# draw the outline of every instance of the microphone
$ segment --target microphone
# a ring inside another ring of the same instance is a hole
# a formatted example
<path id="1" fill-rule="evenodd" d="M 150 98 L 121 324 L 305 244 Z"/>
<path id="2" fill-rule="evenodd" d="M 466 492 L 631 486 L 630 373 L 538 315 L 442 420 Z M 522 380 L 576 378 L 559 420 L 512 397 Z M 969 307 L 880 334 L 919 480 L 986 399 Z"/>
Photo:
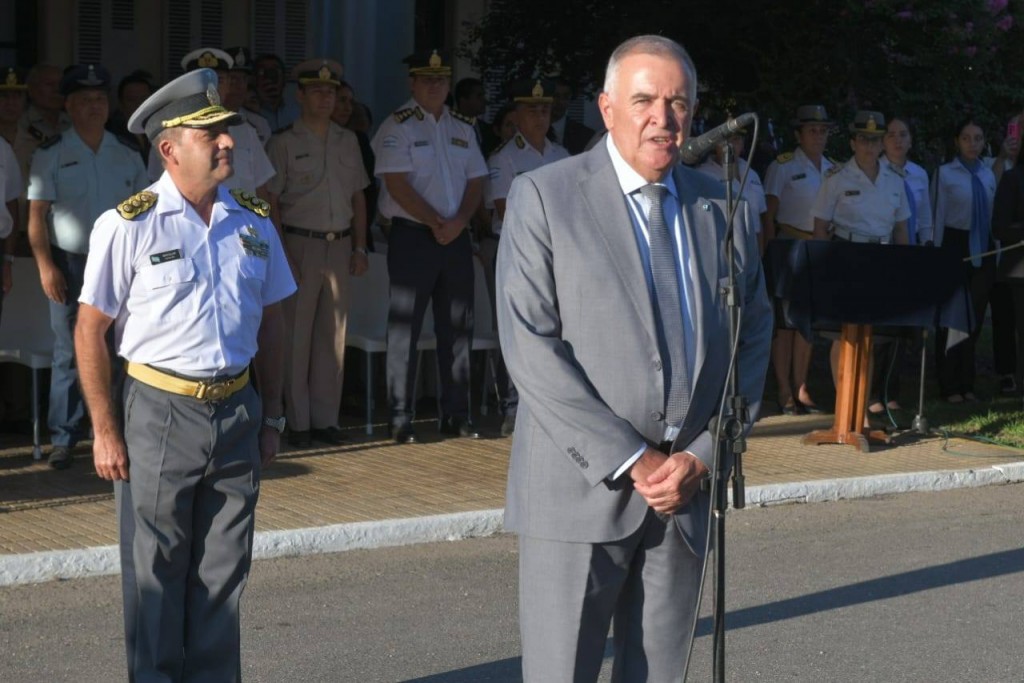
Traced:
<path id="1" fill-rule="evenodd" d="M 749 125 L 753 124 L 757 117 L 756 113 L 747 113 L 729 120 L 713 129 L 697 137 L 690 138 L 682 145 L 680 153 L 682 162 L 693 166 L 708 152 L 724 140 L 740 131 Z"/>

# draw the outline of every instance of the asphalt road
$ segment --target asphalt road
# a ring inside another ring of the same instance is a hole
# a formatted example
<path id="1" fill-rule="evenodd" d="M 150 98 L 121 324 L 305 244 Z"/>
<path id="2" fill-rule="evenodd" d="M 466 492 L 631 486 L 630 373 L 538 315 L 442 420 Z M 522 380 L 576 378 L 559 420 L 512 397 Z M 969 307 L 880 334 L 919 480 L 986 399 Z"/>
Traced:
<path id="1" fill-rule="evenodd" d="M 1024 484 L 850 502 L 779 507 L 729 514 L 727 674 L 729 681 L 1024 682 Z M 247 682 L 415 681 L 419 683 L 460 683 L 519 680 L 514 538 L 496 538 L 257 562 L 244 601 L 244 667 Z M 109 577 L 0 589 L 0 683 L 124 681 L 118 577 Z M 690 681 L 709 681 L 710 622 L 701 621 Z"/>

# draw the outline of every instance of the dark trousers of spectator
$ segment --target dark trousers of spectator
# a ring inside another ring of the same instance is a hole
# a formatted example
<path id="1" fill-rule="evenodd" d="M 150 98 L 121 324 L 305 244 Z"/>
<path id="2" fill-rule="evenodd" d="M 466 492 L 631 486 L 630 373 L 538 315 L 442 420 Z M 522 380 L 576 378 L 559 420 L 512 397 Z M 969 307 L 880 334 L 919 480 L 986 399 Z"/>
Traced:
<path id="1" fill-rule="evenodd" d="M 78 383 L 78 375 L 74 353 L 74 332 L 79 306 L 78 301 L 83 283 L 86 255 L 67 252 L 56 247 L 50 247 L 54 263 L 65 279 L 66 291 L 64 303 L 49 302 L 51 326 L 54 335 L 53 344 L 53 361 L 51 375 L 48 423 L 51 434 L 51 443 L 55 446 L 74 447 L 82 437 L 82 424 L 85 413 L 85 407 Z"/>
<path id="2" fill-rule="evenodd" d="M 1013 371 L 1018 392 L 1024 391 L 1024 280 L 1013 280 L 1005 283 L 1010 292 L 1010 296 L 1013 307 L 1014 319 L 1015 353 L 1016 365 Z"/>
<path id="3" fill-rule="evenodd" d="M 518 404 L 518 393 L 514 384 L 509 375 L 499 348 L 495 364 L 495 380 L 500 398 L 500 404 L 499 408 L 502 415 L 511 416 L 516 415 Z M 495 290 L 496 260 L 499 238 L 489 236 L 480 240 L 479 252 L 487 279 L 488 292 L 490 299 L 492 312 L 496 311 L 496 294 Z M 496 319 L 491 321 L 493 331 L 497 329 L 497 324 Z"/>
<path id="4" fill-rule="evenodd" d="M 470 359 L 473 323 L 474 276 L 470 235 L 467 230 L 448 245 L 439 244 L 427 226 L 395 217 L 391 226 L 387 256 L 390 285 L 390 300 L 387 334 L 387 380 L 392 425 L 400 426 L 413 418 L 417 369 L 417 346 L 428 301 L 432 305 L 437 342 L 436 353 L 440 376 L 441 410 L 446 417 L 469 418 Z"/>
<path id="5" fill-rule="evenodd" d="M 1015 376 L 1019 357 L 1017 344 L 1014 303 L 1011 284 L 1004 281 L 997 281 L 992 286 L 990 297 L 992 328 L 993 364 L 996 375 L 1000 377 Z"/>

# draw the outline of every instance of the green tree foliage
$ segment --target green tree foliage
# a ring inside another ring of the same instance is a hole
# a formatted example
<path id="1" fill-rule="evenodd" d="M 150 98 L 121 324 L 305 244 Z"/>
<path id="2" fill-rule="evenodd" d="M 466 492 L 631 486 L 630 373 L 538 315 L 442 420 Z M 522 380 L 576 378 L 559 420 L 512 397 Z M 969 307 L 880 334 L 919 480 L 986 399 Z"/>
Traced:
<path id="1" fill-rule="evenodd" d="M 558 0 L 491 0 L 491 10 L 480 25 L 472 28 L 463 49 L 482 71 L 496 69 L 513 79 L 559 72 L 591 94 L 599 91 L 607 56 L 625 37 L 652 32 L 677 39 L 690 51 L 699 69 L 702 109 L 756 110 L 765 118 L 786 122 L 797 104 L 822 102 L 840 123 L 848 122 L 856 109 L 867 108 L 909 116 L 915 125 L 918 157 L 933 166 L 945 153 L 956 121 L 970 114 L 980 118 L 995 149 L 1010 117 L 1024 109 L 1024 30 L 1024 0 Z M 850 156 L 843 136 L 836 136 L 836 150 L 842 159 Z"/>

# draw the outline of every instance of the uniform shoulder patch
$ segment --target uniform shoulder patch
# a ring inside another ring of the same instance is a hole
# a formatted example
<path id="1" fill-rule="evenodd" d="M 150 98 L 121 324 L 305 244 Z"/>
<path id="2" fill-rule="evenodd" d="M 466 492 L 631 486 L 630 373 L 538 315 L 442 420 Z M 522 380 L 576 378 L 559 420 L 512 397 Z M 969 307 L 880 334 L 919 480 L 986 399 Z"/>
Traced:
<path id="1" fill-rule="evenodd" d="M 130 197 L 117 205 L 116 209 L 120 216 L 126 220 L 134 220 L 154 207 L 158 199 L 158 195 L 148 190 L 144 190 Z"/>
<path id="2" fill-rule="evenodd" d="M 37 146 L 40 149 L 47 149 L 57 144 L 61 140 L 62 136 L 61 134 L 57 134 L 45 140 Z"/>
<path id="3" fill-rule="evenodd" d="M 513 138 L 518 149 L 525 149 L 526 143 L 525 139 L 521 135 L 517 133 Z"/>
<path id="4" fill-rule="evenodd" d="M 776 161 L 781 164 L 789 163 L 794 157 L 793 152 L 787 152 L 780 154 L 776 157 Z"/>
<path id="5" fill-rule="evenodd" d="M 827 178 L 831 177 L 843 169 L 843 164 L 836 164 L 825 172 L 825 177 Z"/>
<path id="6" fill-rule="evenodd" d="M 450 110 L 450 114 L 457 120 L 467 124 L 471 126 L 475 125 L 476 120 L 475 117 L 469 117 L 454 110 Z"/>
<path id="7" fill-rule="evenodd" d="M 27 132 L 36 140 L 39 141 L 46 141 L 46 135 L 39 129 L 35 125 L 31 125 L 27 128 Z"/>
<path id="8" fill-rule="evenodd" d="M 403 123 L 415 114 L 415 108 L 406 108 L 399 110 L 395 111 L 393 115 L 395 119 L 398 123 Z"/>
<path id="9" fill-rule="evenodd" d="M 231 189 L 230 194 L 240 205 L 261 217 L 266 218 L 270 216 L 270 204 L 252 193 L 241 189 Z"/>

